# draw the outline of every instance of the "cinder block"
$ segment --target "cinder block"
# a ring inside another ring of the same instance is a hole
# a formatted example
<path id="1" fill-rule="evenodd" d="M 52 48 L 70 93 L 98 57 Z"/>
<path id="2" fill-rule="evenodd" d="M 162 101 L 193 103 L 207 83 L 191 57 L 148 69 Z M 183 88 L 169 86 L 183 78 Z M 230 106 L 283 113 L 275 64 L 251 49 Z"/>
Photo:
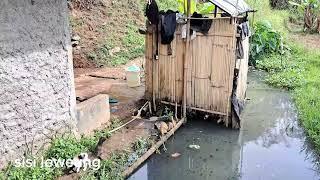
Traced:
<path id="1" fill-rule="evenodd" d="M 86 135 L 91 134 L 94 130 L 99 128 L 103 125 L 104 125 L 108 126 L 110 122 L 110 111 L 109 100 L 109 96 L 105 94 L 101 94 L 96 96 L 78 104 L 77 103 L 76 109 L 77 123 L 78 133 Z"/>

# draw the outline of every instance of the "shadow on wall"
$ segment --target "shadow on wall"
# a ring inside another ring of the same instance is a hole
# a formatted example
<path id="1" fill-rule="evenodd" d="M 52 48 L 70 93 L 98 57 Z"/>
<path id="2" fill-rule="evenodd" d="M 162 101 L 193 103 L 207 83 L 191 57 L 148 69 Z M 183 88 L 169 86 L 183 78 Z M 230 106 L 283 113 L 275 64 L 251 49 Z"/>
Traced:
<path id="1" fill-rule="evenodd" d="M 68 22 L 67 0 L 0 0 L 0 82 L 1 86 L 0 91 L 0 165 L 4 166 L 5 162 L 9 161 L 21 156 L 26 149 L 25 145 L 32 142 L 35 150 L 40 147 L 44 139 L 52 134 L 69 126 L 74 128 L 74 117 L 75 99 L 69 27 Z"/>

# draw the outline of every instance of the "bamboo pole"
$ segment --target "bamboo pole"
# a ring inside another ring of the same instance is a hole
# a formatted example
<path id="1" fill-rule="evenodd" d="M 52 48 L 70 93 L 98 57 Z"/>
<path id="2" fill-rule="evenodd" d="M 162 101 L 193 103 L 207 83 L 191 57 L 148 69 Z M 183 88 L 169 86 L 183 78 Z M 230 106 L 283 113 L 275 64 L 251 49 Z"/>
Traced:
<path id="1" fill-rule="evenodd" d="M 226 116 L 226 113 L 216 111 L 203 109 L 194 107 L 187 107 L 190 109 L 198 111 L 207 112 L 207 113 L 219 115 Z M 182 105 L 175 103 L 177 104 L 165 101 L 160 101 L 160 103 L 167 105 L 171 105 L 174 106 L 179 107 Z"/>
<path id="2" fill-rule="evenodd" d="M 181 119 L 174 128 L 165 135 L 161 137 L 161 139 L 155 144 L 142 156 L 131 166 L 124 171 L 123 174 L 124 177 L 128 177 L 130 175 L 146 160 L 162 145 L 177 131 L 181 126 L 184 123 L 185 119 Z"/>
<path id="3" fill-rule="evenodd" d="M 153 109 L 155 113 L 157 111 L 156 106 L 156 88 L 155 90 L 156 84 L 155 86 L 156 78 L 156 67 L 154 53 L 155 52 L 154 47 L 157 46 L 155 42 L 157 42 L 156 38 L 155 38 L 156 36 L 155 31 L 156 33 L 154 26 L 152 29 L 152 97 Z M 156 27 L 157 29 L 157 26 Z"/>
<path id="4" fill-rule="evenodd" d="M 188 57 L 189 52 L 190 38 L 190 19 L 187 19 L 186 37 L 185 51 L 184 64 L 184 80 L 183 102 L 183 118 L 187 119 L 186 118 L 186 114 L 187 98 L 187 79 L 188 65 L 188 61 L 189 55 Z M 187 3 L 187 18 L 190 18 L 190 0 L 188 0 Z"/>

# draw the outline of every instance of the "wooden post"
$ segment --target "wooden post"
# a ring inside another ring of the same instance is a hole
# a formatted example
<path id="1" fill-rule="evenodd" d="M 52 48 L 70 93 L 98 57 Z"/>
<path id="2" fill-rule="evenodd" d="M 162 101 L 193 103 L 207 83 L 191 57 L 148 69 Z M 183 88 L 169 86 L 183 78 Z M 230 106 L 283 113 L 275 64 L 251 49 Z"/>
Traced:
<path id="1" fill-rule="evenodd" d="M 153 24 L 152 29 L 152 97 L 153 109 L 155 113 L 157 111 L 156 106 L 156 87 L 158 87 L 155 83 L 157 82 L 156 79 L 159 76 L 156 76 L 156 59 L 155 55 L 157 50 L 153 48 L 157 48 L 157 39 L 158 35 L 156 35 L 157 31 L 156 28 L 158 28 L 157 24 L 155 27 Z"/>
<path id="2" fill-rule="evenodd" d="M 215 5 L 214 15 L 215 19 L 217 16 L 218 8 L 219 7 Z"/>
<path id="3" fill-rule="evenodd" d="M 186 117 L 187 95 L 187 74 L 189 67 L 188 68 L 189 62 L 188 64 L 189 55 L 190 37 L 190 13 L 191 5 L 190 7 L 191 0 L 188 0 L 187 3 L 187 20 L 186 37 L 185 49 L 184 66 L 184 75 L 183 92 L 183 117 L 186 121 L 187 118 Z"/>
<path id="4" fill-rule="evenodd" d="M 166 135 L 162 136 L 160 140 L 155 144 L 143 155 L 133 164 L 125 170 L 122 174 L 125 178 L 132 174 L 132 172 L 133 172 L 145 161 L 162 145 L 179 129 L 184 122 L 184 119 L 181 119 L 173 129 L 169 131 Z"/>

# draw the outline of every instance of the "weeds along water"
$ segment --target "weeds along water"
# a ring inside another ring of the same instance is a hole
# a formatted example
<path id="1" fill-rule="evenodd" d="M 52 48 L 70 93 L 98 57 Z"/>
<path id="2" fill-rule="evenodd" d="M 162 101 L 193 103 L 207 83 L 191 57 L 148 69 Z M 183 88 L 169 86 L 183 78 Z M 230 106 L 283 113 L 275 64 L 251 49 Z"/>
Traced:
<path id="1" fill-rule="evenodd" d="M 289 19 L 290 14 L 290 10 L 275 10 L 271 9 L 268 0 L 248 0 L 248 2 L 254 9 L 258 10 L 254 17 L 255 22 L 267 21 L 271 23 L 274 30 L 280 33 L 284 38 L 284 42 L 289 50 L 282 54 L 276 53 L 269 53 L 261 55 L 256 61 L 256 68 L 266 70 L 268 74 L 265 80 L 268 84 L 279 88 L 283 88 L 289 90 L 293 98 L 298 111 L 299 119 L 304 128 L 306 133 L 313 143 L 317 152 L 320 153 L 320 74 L 319 76 L 320 68 L 320 52 L 314 49 L 307 49 L 302 42 L 296 41 L 290 38 L 293 34 L 288 31 L 285 26 L 285 21 Z"/>

